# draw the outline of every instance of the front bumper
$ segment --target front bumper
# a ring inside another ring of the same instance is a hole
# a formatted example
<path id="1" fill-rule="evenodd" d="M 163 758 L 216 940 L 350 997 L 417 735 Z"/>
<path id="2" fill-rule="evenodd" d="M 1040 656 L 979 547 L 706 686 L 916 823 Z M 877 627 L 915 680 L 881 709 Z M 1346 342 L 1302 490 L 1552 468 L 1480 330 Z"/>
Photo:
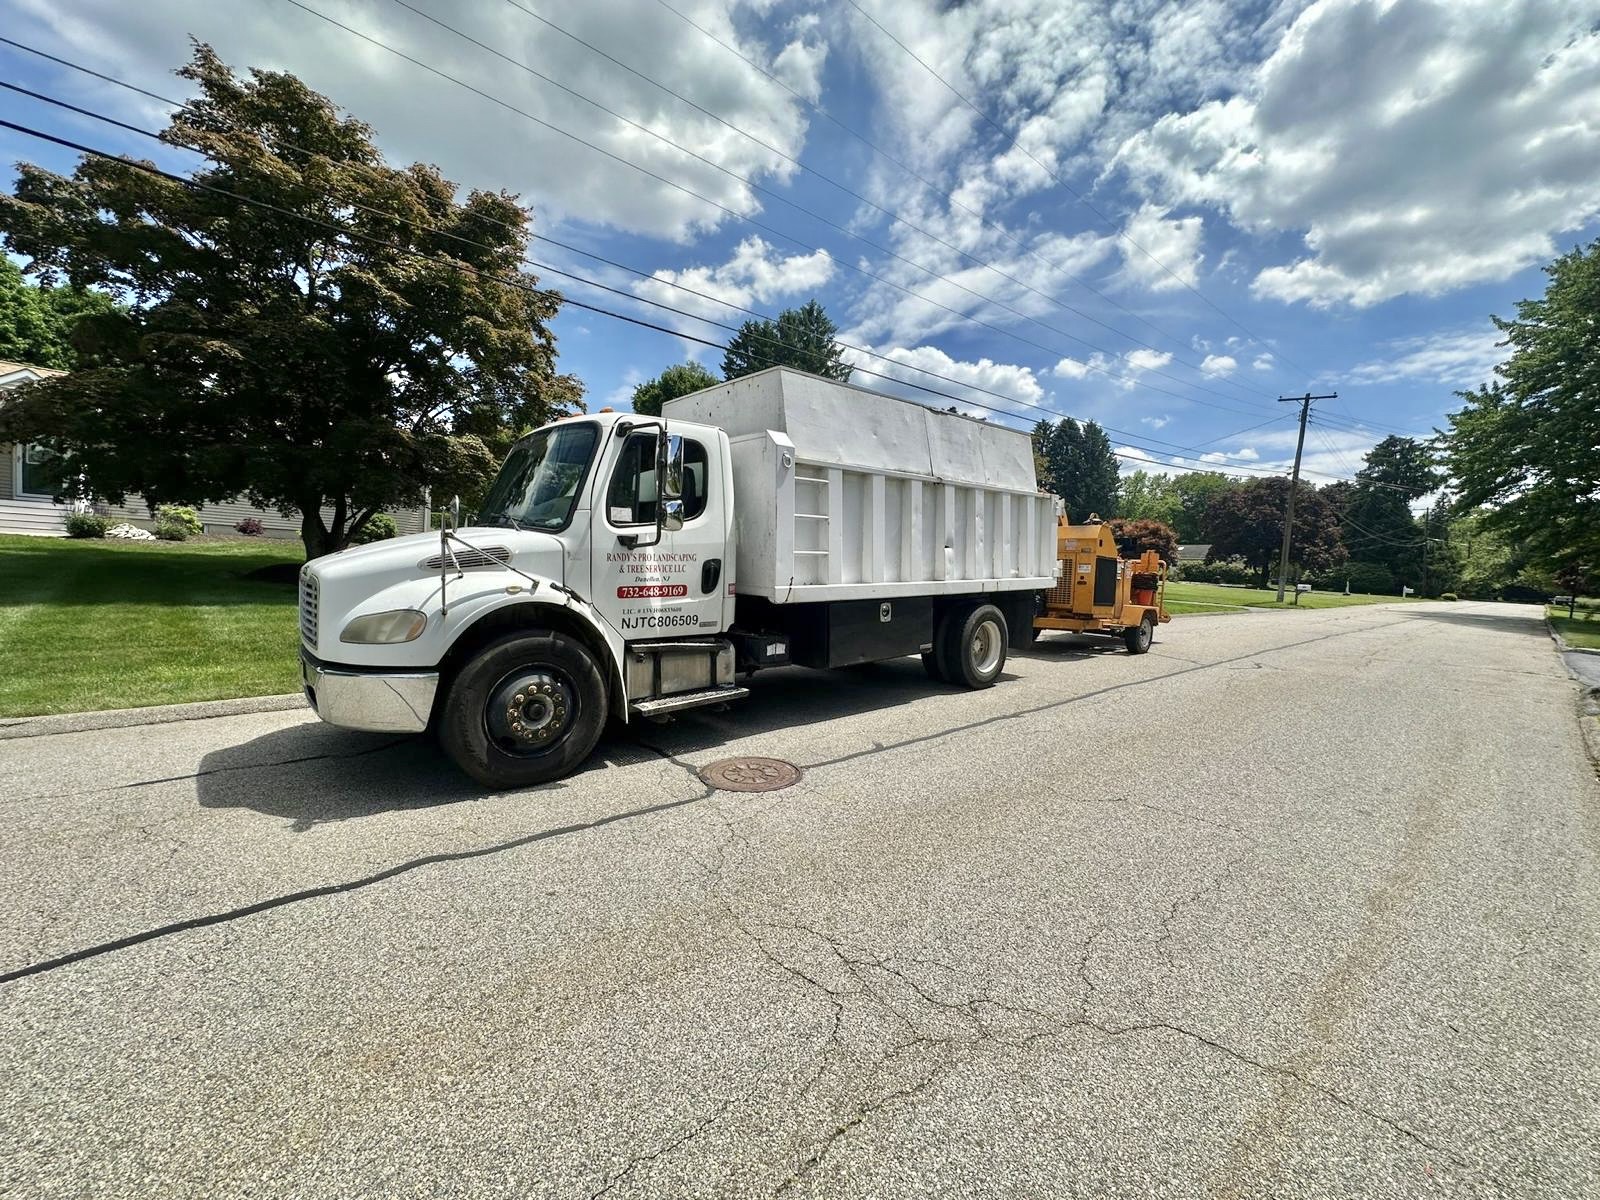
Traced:
<path id="1" fill-rule="evenodd" d="M 374 732 L 419 733 L 427 728 L 439 682 L 438 671 L 378 672 L 353 670 L 322 663 L 302 650 L 302 683 L 307 702 L 324 722 L 343 728 Z"/>

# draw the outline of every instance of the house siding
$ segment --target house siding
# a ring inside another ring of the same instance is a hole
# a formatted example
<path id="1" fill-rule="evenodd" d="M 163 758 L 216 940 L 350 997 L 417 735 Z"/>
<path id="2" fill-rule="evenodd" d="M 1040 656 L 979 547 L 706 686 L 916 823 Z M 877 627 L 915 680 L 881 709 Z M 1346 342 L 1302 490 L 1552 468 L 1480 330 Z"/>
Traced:
<path id="1" fill-rule="evenodd" d="M 274 510 L 263 510 L 243 501 L 224 501 L 195 507 L 196 514 L 207 533 L 230 533 L 240 520 L 250 516 L 261 522 L 265 536 L 299 539 L 300 534 L 300 519 L 298 515 L 286 518 Z M 97 501 L 95 509 L 115 519 L 146 527 L 154 525 L 148 509 L 141 496 L 131 494 L 123 505 L 109 505 Z M 394 519 L 399 534 L 421 532 L 425 525 L 425 511 L 419 508 L 390 511 L 389 515 Z M 324 522 L 331 522 L 334 514 L 329 507 L 322 510 Z"/>
<path id="2" fill-rule="evenodd" d="M 10 499 L 14 497 L 13 471 L 14 447 L 9 443 L 0 443 L 0 499 Z"/>

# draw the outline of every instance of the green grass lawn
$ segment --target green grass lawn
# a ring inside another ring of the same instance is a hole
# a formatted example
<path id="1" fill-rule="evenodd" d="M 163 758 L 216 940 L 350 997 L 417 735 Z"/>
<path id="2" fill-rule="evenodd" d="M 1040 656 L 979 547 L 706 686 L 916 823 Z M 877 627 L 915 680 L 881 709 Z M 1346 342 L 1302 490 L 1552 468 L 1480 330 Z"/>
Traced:
<path id="1" fill-rule="evenodd" d="M 1242 588 L 1191 582 L 1174 581 L 1167 584 L 1165 595 L 1167 608 L 1175 615 L 1211 612 L 1229 612 L 1245 606 L 1253 607 L 1318 609 L 1400 602 L 1400 597 L 1376 595 L 1346 595 L 1330 592 L 1314 592 L 1301 595 L 1297 606 L 1293 602 L 1293 593 L 1286 593 L 1284 603 L 1280 606 L 1277 601 L 1275 589 Z"/>
<path id="2" fill-rule="evenodd" d="M 1600 611 L 1580 601 L 1575 617 L 1567 617 L 1567 605 L 1547 606 L 1546 615 L 1555 629 L 1570 646 L 1582 648 L 1600 649 Z"/>
<path id="3" fill-rule="evenodd" d="M 128 542 L 0 536 L 0 717 L 108 709 L 293 692 L 299 688 L 295 590 L 292 584 L 251 581 L 243 576 L 258 568 L 302 560 L 300 543 L 262 539 L 198 543 Z"/>

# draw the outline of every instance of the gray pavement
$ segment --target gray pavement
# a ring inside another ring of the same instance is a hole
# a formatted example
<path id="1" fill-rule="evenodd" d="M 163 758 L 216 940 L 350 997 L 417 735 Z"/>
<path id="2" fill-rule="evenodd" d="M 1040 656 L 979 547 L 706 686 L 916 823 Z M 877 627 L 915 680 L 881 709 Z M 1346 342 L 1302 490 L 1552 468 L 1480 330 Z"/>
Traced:
<path id="1" fill-rule="evenodd" d="M 485 796 L 420 741 L 345 734 L 288 711 L 0 741 L 0 1080 L 0 1194 L 23 1196 L 1350 1196 L 1600 1194 L 1600 791 L 1577 725 L 1576 692 L 1533 609 L 1463 603 L 1180 618 L 1143 658 L 1051 635 L 984 694 L 931 686 L 914 660 L 831 676 L 790 670 L 763 677 L 744 708 L 608 739 L 591 769 L 545 790 Z M 707 791 L 694 769 L 741 752 L 785 757 L 806 770 L 800 785 L 764 796 Z"/>

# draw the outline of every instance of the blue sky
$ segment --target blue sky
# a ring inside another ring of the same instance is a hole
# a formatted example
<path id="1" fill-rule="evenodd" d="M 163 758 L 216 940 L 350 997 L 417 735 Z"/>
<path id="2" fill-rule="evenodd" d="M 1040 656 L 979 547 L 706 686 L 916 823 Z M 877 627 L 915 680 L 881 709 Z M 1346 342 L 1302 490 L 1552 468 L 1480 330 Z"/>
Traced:
<path id="1" fill-rule="evenodd" d="M 1035 0 L 949 5 L 930 0 L 568 0 L 149 0 L 133 7 L 110 0 L 0 0 L 6 36 L 179 99 L 189 36 L 209 42 L 233 65 L 292 70 L 372 126 L 391 161 L 435 161 L 460 185 L 513 190 L 534 210 L 536 231 L 576 249 L 535 242 L 533 258 L 620 289 L 622 297 L 546 273 L 567 295 L 716 341 L 727 331 L 644 304 L 653 299 L 734 326 L 746 315 L 681 289 L 768 314 L 817 296 L 867 369 L 958 394 L 972 411 L 1017 424 L 1068 413 L 1107 424 L 1129 470 L 1144 457 L 1168 470 L 1203 461 L 1231 470 L 1275 470 L 1293 453 L 1292 410 L 1278 394 L 1336 391 L 1307 438 L 1307 467 L 1316 482 L 1351 475 L 1370 444 L 1390 431 L 1426 433 L 1452 405 L 1452 391 L 1489 379 L 1497 356 L 1489 317 L 1542 290 L 1541 263 L 1600 232 L 1600 10 L 1593 1 L 1327 0 L 1246 5 L 1217 0 Z M 716 369 L 721 352 L 571 307 L 557 321 L 562 367 L 585 380 L 589 405 L 624 405 L 632 384 L 689 355 Z M 159 127 L 165 106 L 0 45 L 4 77 L 132 122 Z M 182 170 L 194 158 L 9 94 L 8 118 Z M 69 170 L 72 156 L 0 130 L 0 157 Z M 309 8 L 367 34 L 368 42 L 307 12 Z M 643 274 L 600 264 L 574 250 L 598 254 Z"/>

